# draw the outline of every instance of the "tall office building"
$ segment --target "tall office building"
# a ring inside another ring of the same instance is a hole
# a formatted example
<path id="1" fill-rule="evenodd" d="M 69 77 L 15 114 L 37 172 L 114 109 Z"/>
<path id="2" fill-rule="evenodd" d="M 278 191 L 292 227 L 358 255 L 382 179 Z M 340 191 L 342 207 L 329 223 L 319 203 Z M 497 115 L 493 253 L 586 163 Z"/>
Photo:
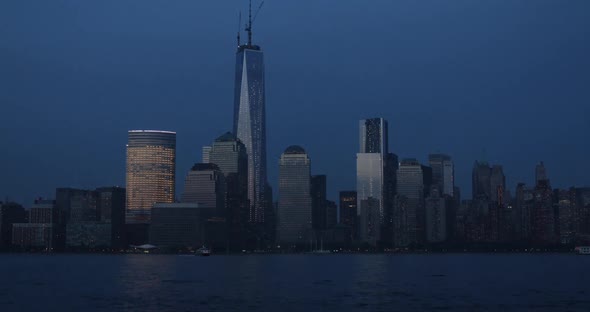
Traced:
<path id="1" fill-rule="evenodd" d="M 398 225 L 394 225 L 394 233 L 396 245 L 400 246 L 404 246 L 424 242 L 424 176 L 421 164 L 415 159 L 403 159 L 400 163 L 397 175 L 397 195 L 398 199 L 394 213 L 394 222 L 403 222 Z"/>
<path id="2" fill-rule="evenodd" d="M 182 203 L 198 203 L 200 207 L 209 208 L 214 208 L 217 216 L 225 216 L 225 181 L 224 176 L 217 165 L 213 163 L 197 163 L 190 170 L 186 177 L 185 184 L 185 188 L 182 197 Z"/>
<path id="3" fill-rule="evenodd" d="M 248 189 L 247 185 L 248 181 L 248 158 L 244 144 L 231 132 L 227 132 L 216 139 L 209 152 L 209 156 L 210 162 L 218 166 L 225 178 L 225 207 L 229 229 L 230 250 L 240 251 L 247 248 L 246 243 L 248 240 L 246 236 L 247 223 L 249 219 L 249 212 Z"/>
<path id="4" fill-rule="evenodd" d="M 263 53 L 260 47 L 252 44 L 252 24 L 251 19 L 247 26 L 248 40 L 247 44 L 240 44 L 239 32 L 236 59 L 234 105 L 234 113 L 233 132 L 245 145 L 248 156 L 248 197 L 251 206 L 249 218 L 251 222 L 260 223 L 264 222 L 265 209 L 269 203 L 266 197 L 267 178 L 266 167 L 266 131 L 265 108 L 265 86 Z"/>
<path id="5" fill-rule="evenodd" d="M 310 182 L 311 162 L 304 149 L 299 146 L 289 146 L 281 156 L 279 163 L 279 183 L 278 224 L 277 231 L 278 237 L 277 241 L 281 246 L 304 245 L 311 239 L 312 229 L 312 201 L 310 191 L 311 187 Z"/>
<path id="6" fill-rule="evenodd" d="M 381 226 L 385 220 L 384 197 L 384 178 L 385 159 L 388 153 L 388 123 L 382 118 L 363 119 L 359 123 L 359 153 L 357 153 L 357 214 L 360 218 L 360 237 L 361 241 L 374 245 L 381 239 Z"/>
<path id="7" fill-rule="evenodd" d="M 173 203 L 175 199 L 176 142 L 176 133 L 168 131 L 146 130 L 130 130 L 128 134 L 126 176 L 126 223 L 149 223 L 151 209 L 154 203 Z"/>
<path id="8" fill-rule="evenodd" d="M 540 163 L 536 165 L 535 170 L 535 184 L 539 183 L 539 181 L 548 180 L 548 179 L 545 167 L 543 162 L 541 161 Z"/>
<path id="9" fill-rule="evenodd" d="M 441 195 L 446 195 L 453 196 L 454 186 L 454 165 L 452 161 L 450 156 L 443 154 L 429 154 L 429 162 L 432 169 L 432 174 L 433 184 L 437 186 Z"/>

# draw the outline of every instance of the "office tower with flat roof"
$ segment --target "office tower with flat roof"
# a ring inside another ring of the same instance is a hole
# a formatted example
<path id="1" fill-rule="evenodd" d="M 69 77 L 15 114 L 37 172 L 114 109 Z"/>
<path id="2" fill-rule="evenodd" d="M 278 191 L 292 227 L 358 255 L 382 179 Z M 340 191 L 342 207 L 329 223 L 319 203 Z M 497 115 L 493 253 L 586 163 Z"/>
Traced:
<path id="1" fill-rule="evenodd" d="M 310 178 L 311 166 L 311 162 L 307 154 L 303 148 L 299 146 L 289 146 L 281 156 L 279 163 L 279 189 L 277 237 L 277 241 L 281 248 L 295 248 L 303 246 L 312 239 L 312 200 L 310 192 L 311 186 Z"/>
<path id="2" fill-rule="evenodd" d="M 217 216 L 221 217 L 225 217 L 225 182 L 224 175 L 216 164 L 210 163 L 198 163 L 194 165 L 186 176 L 184 192 L 182 196 L 182 203 L 198 203 L 202 207 L 215 209 Z"/>
<path id="3" fill-rule="evenodd" d="M 154 203 L 173 203 L 175 199 L 176 144 L 176 132 L 152 130 L 129 130 L 128 135 L 126 173 L 126 223 L 149 223 L 151 209 Z"/>
<path id="4" fill-rule="evenodd" d="M 265 94 L 265 74 L 263 54 L 260 46 L 252 44 L 252 23 L 251 18 L 247 24 L 248 42 L 241 45 L 238 32 L 238 41 L 236 57 L 234 98 L 234 109 L 233 132 L 241 141 L 245 145 L 248 156 L 248 197 L 251 206 L 249 217 L 250 222 L 261 223 L 265 221 L 265 211 L 269 202 L 265 197 L 267 188 L 266 139 Z"/>
<path id="5" fill-rule="evenodd" d="M 360 240 L 369 244 L 375 246 L 381 238 L 381 228 L 385 219 L 384 199 L 385 185 L 385 159 L 388 153 L 388 124 L 382 117 L 359 120 L 359 153 L 357 153 L 357 212 L 360 222 L 359 232 Z M 367 211 L 375 209 L 377 211 Z"/>
<path id="6" fill-rule="evenodd" d="M 446 195 L 453 196 L 454 186 L 454 165 L 452 161 L 451 157 L 445 154 L 430 154 L 429 159 L 430 167 L 432 168 L 432 172 L 433 184 L 437 186 L 439 190 L 441 195 Z"/>
<path id="7" fill-rule="evenodd" d="M 401 225 L 397 227 L 397 232 L 393 235 L 398 237 L 398 244 L 405 245 L 420 243 L 424 242 L 424 208 L 423 204 L 424 198 L 424 179 L 423 166 L 415 159 L 410 158 L 401 160 L 397 175 L 397 196 L 398 198 L 396 210 L 394 214 L 394 219 L 399 219 L 404 221 Z"/>
<path id="8" fill-rule="evenodd" d="M 203 146 L 202 149 L 202 163 L 209 163 L 210 161 L 210 154 L 212 147 L 210 146 Z"/>

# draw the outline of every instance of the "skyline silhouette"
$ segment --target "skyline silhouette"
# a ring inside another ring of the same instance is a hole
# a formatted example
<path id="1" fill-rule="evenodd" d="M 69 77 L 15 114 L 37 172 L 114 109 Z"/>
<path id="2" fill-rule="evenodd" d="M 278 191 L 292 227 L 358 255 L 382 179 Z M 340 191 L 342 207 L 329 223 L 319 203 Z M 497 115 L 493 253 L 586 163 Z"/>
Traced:
<path id="1" fill-rule="evenodd" d="M 522 3 L 425 2 L 378 2 L 368 5 L 345 0 L 336 4 L 308 2 L 284 3 L 269 1 L 257 21 L 255 42 L 265 48 L 268 180 L 276 195 L 279 156 L 288 145 L 301 145 L 313 160 L 312 173 L 328 175 L 328 198 L 336 200 L 338 191 L 355 189 L 355 154 L 358 148 L 358 120 L 377 116 L 389 120 L 389 149 L 401 158 L 415 158 L 426 164 L 429 152 L 450 154 L 455 164 L 455 177 L 463 198 L 471 197 L 471 170 L 475 159 L 503 165 L 509 191 L 513 192 L 518 181 L 533 185 L 535 164 L 544 160 L 553 187 L 585 186 L 589 180 L 577 172 L 589 172 L 590 164 L 586 160 L 590 148 L 585 143 L 590 125 L 587 121 L 590 97 L 586 91 L 590 64 L 584 56 L 590 53 L 590 45 L 582 36 L 590 24 L 583 14 L 590 4 L 578 0 L 560 6 L 554 1 L 536 1 L 534 9 Z M 52 198 L 56 187 L 92 188 L 109 185 L 125 186 L 125 146 L 128 129 L 153 129 L 177 131 L 177 190 L 182 190 L 185 176 L 194 163 L 200 162 L 201 148 L 232 128 L 234 54 L 238 7 L 244 8 L 243 1 L 202 5 L 187 0 L 163 6 L 154 1 L 122 3 L 115 1 L 88 4 L 66 1 L 60 6 L 39 2 L 34 9 L 23 2 L 0 4 L 0 18 L 8 27 L 2 33 L 6 40 L 0 41 L 0 97 L 2 120 L 2 168 L 1 195 L 27 205 L 37 196 Z"/>

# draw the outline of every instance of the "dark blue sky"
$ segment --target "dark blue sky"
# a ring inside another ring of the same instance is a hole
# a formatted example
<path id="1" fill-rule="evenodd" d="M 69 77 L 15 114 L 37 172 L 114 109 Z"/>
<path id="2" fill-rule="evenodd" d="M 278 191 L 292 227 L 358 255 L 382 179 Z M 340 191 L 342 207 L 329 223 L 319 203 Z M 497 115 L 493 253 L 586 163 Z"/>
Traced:
<path id="1" fill-rule="evenodd" d="M 532 182 L 535 163 L 544 159 L 554 187 L 589 185 L 590 69 L 590 0 L 481 0 L 399 0 L 309 0 L 289 1 L 267 0 L 255 24 L 254 41 L 265 50 L 267 94 L 268 178 L 276 192 L 279 156 L 288 145 L 301 144 L 311 156 L 313 174 L 328 174 L 329 198 L 336 199 L 338 190 L 355 189 L 355 154 L 358 148 L 358 119 L 380 116 L 389 120 L 391 150 L 401 157 L 415 157 L 426 163 L 428 152 L 448 152 L 455 160 L 457 182 L 466 198 L 471 192 L 471 170 L 474 160 L 483 158 L 504 166 L 511 191 L 518 181 Z M 231 127 L 233 110 L 233 79 L 238 9 L 246 7 L 246 1 L 151 0 L 51 1 L 0 1 L 0 195 L 29 205 L 36 196 L 53 197 L 55 187 L 66 186 L 85 188 L 125 184 L 125 147 L 128 129 L 157 129 L 177 131 L 178 196 L 183 188 L 184 176 L 194 162 L 200 161 L 200 149 Z"/>

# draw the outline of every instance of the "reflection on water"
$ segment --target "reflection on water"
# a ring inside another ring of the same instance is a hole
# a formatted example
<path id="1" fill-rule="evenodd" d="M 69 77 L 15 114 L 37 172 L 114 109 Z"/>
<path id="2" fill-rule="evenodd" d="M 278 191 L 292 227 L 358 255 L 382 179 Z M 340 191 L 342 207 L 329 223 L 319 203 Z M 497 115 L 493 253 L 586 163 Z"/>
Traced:
<path id="1" fill-rule="evenodd" d="M 35 311 L 42 310 L 73 311 L 121 311 L 130 310 L 153 311 L 342 311 L 441 310 L 464 311 L 492 310 L 521 311 L 525 310 L 546 311 L 564 310 L 573 311 L 590 311 L 590 274 L 588 270 L 590 258 L 565 255 L 450 255 L 265 255 L 197 257 L 189 256 L 141 255 L 0 255 L 0 311 Z"/>

